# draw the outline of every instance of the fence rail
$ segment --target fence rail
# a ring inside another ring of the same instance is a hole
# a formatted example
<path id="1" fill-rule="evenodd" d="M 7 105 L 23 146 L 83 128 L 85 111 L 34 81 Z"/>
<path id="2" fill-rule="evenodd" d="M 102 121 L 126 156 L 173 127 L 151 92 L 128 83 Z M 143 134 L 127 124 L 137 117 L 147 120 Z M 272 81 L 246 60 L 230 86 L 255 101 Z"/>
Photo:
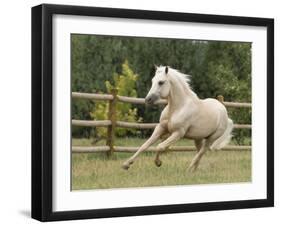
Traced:
<path id="1" fill-rule="evenodd" d="M 72 119 L 72 126 L 99 127 L 108 127 L 108 135 L 106 143 L 106 146 L 72 146 L 72 153 L 91 153 L 104 152 L 110 155 L 114 152 L 133 152 L 137 151 L 139 147 L 114 146 L 114 135 L 115 127 L 129 128 L 140 129 L 154 129 L 158 123 L 137 123 L 120 121 L 116 120 L 116 102 L 120 101 L 119 102 L 135 104 L 145 104 L 145 98 L 140 98 L 121 96 L 117 95 L 117 90 L 113 89 L 111 94 L 100 94 L 86 93 L 72 92 L 72 98 L 78 99 L 82 99 L 98 101 L 109 101 L 109 109 L 108 120 L 82 120 Z M 250 103 L 232 102 L 228 102 L 224 101 L 223 96 L 219 95 L 218 100 L 221 101 L 226 107 L 241 108 L 251 108 L 252 104 Z M 197 149 L 193 146 L 173 146 L 169 148 L 169 151 L 193 151 Z M 222 149 L 226 151 L 233 150 L 251 150 L 251 146 L 239 146 L 229 145 Z M 249 124 L 234 124 L 234 129 L 250 129 L 253 127 Z M 156 147 L 151 147 L 146 151 L 153 152 L 157 151 Z M 167 100 L 161 100 L 156 104 L 167 104 Z"/>
<path id="2" fill-rule="evenodd" d="M 72 92 L 72 98 L 86 99 L 99 100 L 113 100 L 113 95 L 109 94 L 100 94 L 86 93 Z"/>
<path id="3" fill-rule="evenodd" d="M 72 125 L 78 126 L 95 127 L 107 127 L 107 126 L 111 125 L 111 121 L 109 120 L 72 120 Z M 120 121 L 116 121 L 116 126 L 119 127 L 125 128 L 140 129 L 154 129 L 158 123 L 137 123 Z M 251 125 L 249 124 L 234 124 L 234 128 L 237 129 L 251 129 Z"/>
<path id="4" fill-rule="evenodd" d="M 109 94 L 96 94 L 86 93 L 72 92 L 72 96 L 73 98 L 82 99 L 102 100 L 113 100 L 113 95 Z M 117 100 L 124 103 L 139 104 L 145 104 L 145 100 L 144 98 L 140 98 L 121 96 L 117 95 Z M 252 104 L 251 103 L 233 102 L 229 102 L 223 101 L 223 104 L 227 107 L 235 107 L 233 108 L 240 107 L 251 108 L 252 106 Z M 167 101 L 165 100 L 161 100 L 156 103 L 157 104 L 167 104 Z"/>
<path id="5" fill-rule="evenodd" d="M 107 152 L 111 149 L 110 148 L 109 146 L 73 146 L 72 148 L 72 152 L 75 153 L 92 153 Z M 172 146 L 166 151 L 171 152 L 169 151 L 176 152 L 193 151 L 197 150 L 195 146 Z M 119 146 L 114 146 L 114 152 L 128 153 L 132 153 L 137 151 L 139 147 Z M 251 146 L 245 146 L 247 145 L 239 146 L 230 145 L 225 147 L 221 150 L 227 151 L 234 150 L 240 151 L 244 151 L 251 150 Z M 155 147 L 151 147 L 146 150 L 148 152 L 157 152 L 157 148 Z"/>
<path id="6" fill-rule="evenodd" d="M 94 127 L 106 127 L 112 124 L 110 120 L 72 120 L 72 125 L 77 126 Z"/>

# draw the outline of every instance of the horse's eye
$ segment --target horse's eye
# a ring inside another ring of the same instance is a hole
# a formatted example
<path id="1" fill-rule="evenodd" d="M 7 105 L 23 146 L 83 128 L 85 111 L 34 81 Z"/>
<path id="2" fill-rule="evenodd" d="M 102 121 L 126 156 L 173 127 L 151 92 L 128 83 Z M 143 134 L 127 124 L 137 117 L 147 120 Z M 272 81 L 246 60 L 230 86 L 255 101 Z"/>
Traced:
<path id="1" fill-rule="evenodd" d="M 160 86 L 164 84 L 165 81 L 159 81 L 158 83 Z"/>

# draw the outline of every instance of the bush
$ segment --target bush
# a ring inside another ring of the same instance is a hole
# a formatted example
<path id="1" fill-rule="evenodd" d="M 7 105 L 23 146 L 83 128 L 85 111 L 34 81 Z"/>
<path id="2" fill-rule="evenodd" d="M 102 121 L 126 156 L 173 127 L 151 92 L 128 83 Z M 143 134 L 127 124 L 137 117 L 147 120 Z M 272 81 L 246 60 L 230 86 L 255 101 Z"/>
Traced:
<path id="1" fill-rule="evenodd" d="M 119 74 L 114 74 L 114 80 L 112 85 L 109 81 L 105 82 L 106 89 L 109 94 L 112 89 L 117 89 L 117 95 L 133 97 L 137 97 L 136 87 L 136 83 L 138 75 L 131 70 L 129 66 L 128 61 L 125 61 L 122 65 L 122 73 L 118 75 Z M 117 102 L 116 107 L 116 119 L 121 121 L 132 122 L 141 122 L 143 119 L 137 116 L 137 109 L 132 107 L 132 104 L 127 103 L 123 103 Z M 96 102 L 94 109 L 90 114 L 93 120 L 104 120 L 108 119 L 109 102 Z M 116 128 L 115 133 L 116 135 L 121 137 L 127 135 L 133 134 L 137 134 L 139 132 L 135 129 Z M 106 137 L 107 133 L 107 128 L 96 128 L 94 136 L 98 138 L 102 138 Z"/>

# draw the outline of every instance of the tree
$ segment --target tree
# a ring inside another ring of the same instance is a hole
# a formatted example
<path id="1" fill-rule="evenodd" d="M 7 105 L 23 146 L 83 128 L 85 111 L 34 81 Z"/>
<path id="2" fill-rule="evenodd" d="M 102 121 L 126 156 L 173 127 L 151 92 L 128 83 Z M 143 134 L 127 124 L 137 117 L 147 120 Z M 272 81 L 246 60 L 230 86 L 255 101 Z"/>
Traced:
<path id="1" fill-rule="evenodd" d="M 206 60 L 208 60 L 205 77 L 208 82 L 208 86 L 204 87 L 205 93 L 208 89 L 209 95 L 215 96 L 219 94 L 223 95 L 227 101 L 232 101 L 251 102 L 251 43 L 238 43 L 216 42 L 209 43 L 206 55 Z M 235 123 L 251 124 L 251 110 L 243 108 L 244 109 L 233 109 L 229 108 L 228 113 Z M 251 130 L 237 129 L 234 132 L 234 140 L 239 144 L 244 143 L 251 135 Z"/>

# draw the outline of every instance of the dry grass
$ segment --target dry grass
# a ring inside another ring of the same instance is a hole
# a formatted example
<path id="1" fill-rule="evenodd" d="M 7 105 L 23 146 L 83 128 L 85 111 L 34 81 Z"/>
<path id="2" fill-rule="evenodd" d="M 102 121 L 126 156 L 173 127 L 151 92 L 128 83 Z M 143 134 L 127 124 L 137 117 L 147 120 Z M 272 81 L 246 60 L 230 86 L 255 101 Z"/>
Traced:
<path id="1" fill-rule="evenodd" d="M 161 167 L 156 167 L 153 162 L 155 153 L 145 153 L 141 155 L 128 171 L 123 170 L 121 166 L 125 159 L 132 154 L 120 153 L 116 153 L 109 160 L 103 153 L 99 154 L 72 154 L 72 189 L 76 190 L 87 189 L 122 188 L 134 187 L 178 185 L 199 184 L 229 183 L 242 182 L 247 182 L 251 181 L 251 152 L 247 151 L 214 151 L 208 153 L 203 157 L 198 170 L 194 173 L 187 173 L 187 167 L 196 153 L 195 152 L 175 153 L 177 152 L 163 154 L 161 157 L 163 163 Z M 141 139 L 131 139 L 123 140 L 116 141 L 123 145 L 132 146 L 137 146 L 144 141 Z M 73 139 L 73 145 L 89 145 L 90 140 L 84 139 L 79 140 Z M 182 141 L 179 145 L 190 145 L 190 141 Z"/>

